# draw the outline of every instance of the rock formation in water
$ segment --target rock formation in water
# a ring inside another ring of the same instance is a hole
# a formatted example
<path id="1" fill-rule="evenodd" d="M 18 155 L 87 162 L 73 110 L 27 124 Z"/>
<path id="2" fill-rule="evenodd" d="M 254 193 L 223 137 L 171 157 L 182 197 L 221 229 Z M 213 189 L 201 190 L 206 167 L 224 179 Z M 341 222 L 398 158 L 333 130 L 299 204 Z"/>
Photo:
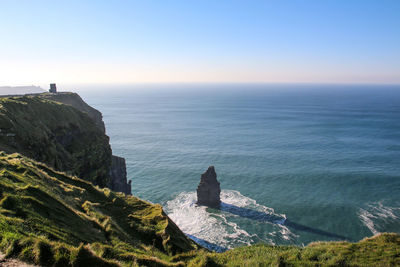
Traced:
<path id="1" fill-rule="evenodd" d="M 199 205 L 203 205 L 213 207 L 218 207 L 220 204 L 220 192 L 221 192 L 220 188 L 220 184 L 217 180 L 217 175 L 215 171 L 214 166 L 210 166 L 206 172 L 201 175 L 201 180 L 199 186 L 198 184 L 197 193 L 197 204 Z"/>

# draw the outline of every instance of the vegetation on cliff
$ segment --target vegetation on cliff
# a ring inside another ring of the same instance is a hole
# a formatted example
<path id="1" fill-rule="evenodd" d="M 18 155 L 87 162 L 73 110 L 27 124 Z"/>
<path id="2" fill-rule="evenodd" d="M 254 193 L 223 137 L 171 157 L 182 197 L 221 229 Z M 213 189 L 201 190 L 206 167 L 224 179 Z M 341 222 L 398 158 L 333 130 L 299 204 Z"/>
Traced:
<path id="1" fill-rule="evenodd" d="M 389 266 L 400 265 L 400 236 L 396 234 L 385 234 L 364 240 L 358 243 L 338 242 L 313 243 L 305 247 L 258 245 L 234 249 L 223 253 L 213 253 L 199 247 L 185 236 L 163 211 L 161 206 L 148 203 L 137 198 L 97 187 L 88 182 L 54 170 L 46 165 L 17 154 L 0 153 L 0 250 L 10 257 L 45 266 L 232 266 Z"/>
<path id="2" fill-rule="evenodd" d="M 216 253 L 209 253 L 199 254 L 195 260 L 193 260 L 194 266 L 281 266 L 346 266 L 400 266 L 400 235 L 385 233 L 371 238 L 367 238 L 357 243 L 343 242 L 320 242 L 312 243 L 305 247 L 289 246 L 279 246 L 257 245 L 237 248 L 220 254 Z"/>
<path id="3" fill-rule="evenodd" d="M 9 155 L 0 153 L 0 249 L 6 252 L 8 257 L 16 257 L 22 260 L 48 266 L 55 265 L 61 266 L 72 265 L 78 265 L 86 260 L 91 260 L 91 267 L 95 263 L 113 266 L 116 261 L 130 263 L 146 264 L 155 263 L 168 266 L 172 255 L 193 250 L 197 248 L 164 213 L 160 205 L 154 205 L 134 197 L 99 188 L 86 181 L 55 171 L 43 164 L 16 154 Z"/>
<path id="4" fill-rule="evenodd" d="M 61 92 L 56 94 L 52 93 L 44 93 L 36 96 L 41 97 L 41 98 L 58 102 L 68 105 L 70 105 L 75 108 L 87 114 L 95 123 L 102 132 L 105 133 L 105 126 L 103 121 L 101 112 L 100 112 L 86 103 L 77 93 L 67 92 Z"/>
<path id="5" fill-rule="evenodd" d="M 104 130 L 90 118 L 88 114 L 80 111 L 70 105 L 66 105 L 46 99 L 46 94 L 41 95 L 13 97 L 6 97 L 0 98 L 0 149 L 9 153 L 17 152 L 46 164 L 58 170 L 65 171 L 71 174 L 76 175 L 103 187 L 110 184 L 111 150 L 108 137 L 104 134 Z M 69 100 L 76 99 L 77 94 L 65 94 L 64 98 Z"/>

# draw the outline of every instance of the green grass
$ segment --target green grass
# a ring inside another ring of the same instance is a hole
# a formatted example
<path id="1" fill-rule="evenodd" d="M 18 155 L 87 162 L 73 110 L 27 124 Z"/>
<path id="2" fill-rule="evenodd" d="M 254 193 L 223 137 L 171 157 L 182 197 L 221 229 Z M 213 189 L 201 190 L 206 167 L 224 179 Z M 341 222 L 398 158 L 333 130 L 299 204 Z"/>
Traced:
<path id="1" fill-rule="evenodd" d="M 400 235 L 385 233 L 374 237 L 365 239 L 357 243 L 341 242 L 321 242 L 313 243 L 305 247 L 289 246 L 279 246 L 257 245 L 246 247 L 237 248 L 223 253 L 198 253 L 188 262 L 188 266 L 400 266 Z"/>
<path id="2" fill-rule="evenodd" d="M 238 248 L 222 253 L 213 253 L 201 248 L 185 236 L 163 211 L 161 206 L 149 203 L 135 197 L 113 192 L 108 189 L 101 189 L 87 181 L 54 170 L 46 165 L 17 154 L 6 154 L 0 151 L 0 249 L 8 257 L 44 266 L 400 266 L 400 236 L 396 234 L 384 234 L 363 240 L 357 243 L 341 242 L 321 242 L 313 243 L 305 247 L 256 245 Z"/>
<path id="3" fill-rule="evenodd" d="M 76 175 L 103 187 L 108 186 L 110 182 L 111 150 L 109 143 L 109 139 L 89 115 L 70 106 L 46 99 L 47 94 L 31 96 L 7 97 L 0 97 L 0 150 L 10 153 L 17 152 L 44 163 L 58 170 L 67 171 L 72 175 Z M 60 95 L 68 98 L 69 102 L 83 102 L 79 96 L 73 93 Z"/>
<path id="4" fill-rule="evenodd" d="M 197 245 L 190 241 L 164 213 L 161 207 L 141 200 L 135 197 L 113 192 L 107 189 L 101 189 L 84 180 L 55 171 L 45 165 L 16 154 L 9 155 L 0 153 L 0 229 L 1 243 L 0 247 L 10 257 L 16 257 L 26 261 L 48 266 L 55 264 L 59 261 L 77 266 L 75 262 L 96 261 L 104 261 L 107 267 L 108 261 L 155 262 L 166 264 L 174 254 L 197 249 Z"/>

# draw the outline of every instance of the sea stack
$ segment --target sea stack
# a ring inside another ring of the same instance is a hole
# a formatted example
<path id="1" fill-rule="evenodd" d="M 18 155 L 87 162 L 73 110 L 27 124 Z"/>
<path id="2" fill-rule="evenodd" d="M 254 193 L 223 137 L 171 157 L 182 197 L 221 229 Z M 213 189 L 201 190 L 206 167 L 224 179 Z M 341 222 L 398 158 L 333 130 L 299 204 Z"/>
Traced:
<path id="1" fill-rule="evenodd" d="M 198 185 L 197 192 L 197 204 L 199 205 L 203 205 L 213 207 L 218 207 L 220 204 L 220 192 L 221 192 L 220 188 L 220 184 L 217 180 L 217 175 L 215 171 L 214 166 L 210 166 L 205 173 L 202 174 L 200 184 Z"/>

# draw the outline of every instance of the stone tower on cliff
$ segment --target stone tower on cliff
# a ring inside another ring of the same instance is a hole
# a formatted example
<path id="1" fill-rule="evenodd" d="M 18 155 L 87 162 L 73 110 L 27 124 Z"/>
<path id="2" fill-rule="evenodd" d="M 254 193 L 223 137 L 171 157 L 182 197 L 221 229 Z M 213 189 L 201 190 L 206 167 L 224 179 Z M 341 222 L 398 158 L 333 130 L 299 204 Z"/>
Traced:
<path id="1" fill-rule="evenodd" d="M 52 93 L 57 93 L 57 92 L 56 84 L 55 83 L 51 83 L 50 86 L 49 92 Z"/>

